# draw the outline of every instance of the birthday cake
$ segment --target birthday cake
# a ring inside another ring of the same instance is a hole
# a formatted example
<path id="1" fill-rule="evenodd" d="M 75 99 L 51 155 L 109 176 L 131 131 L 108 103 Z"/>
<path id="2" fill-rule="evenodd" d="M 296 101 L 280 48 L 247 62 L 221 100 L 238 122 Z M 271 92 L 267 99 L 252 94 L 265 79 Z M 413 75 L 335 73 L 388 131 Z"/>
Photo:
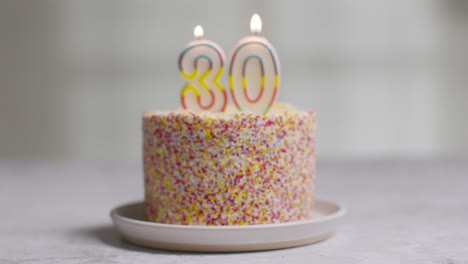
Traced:
<path id="1" fill-rule="evenodd" d="M 194 31 L 195 40 L 190 42 L 180 55 L 178 62 L 180 73 L 187 81 L 181 92 L 181 102 L 183 109 L 169 112 L 157 111 L 145 112 L 143 118 L 143 139 L 145 186 L 145 208 L 147 220 L 167 224 L 200 225 L 246 225 L 293 222 L 311 218 L 314 194 L 315 168 L 315 147 L 316 115 L 314 111 L 302 111 L 284 103 L 275 103 L 279 82 L 279 61 L 275 50 L 267 39 L 258 35 L 261 29 L 261 21 L 258 15 L 253 15 L 251 23 L 252 36 L 241 39 L 231 52 L 228 77 L 231 96 L 235 107 L 227 105 L 227 93 L 218 80 L 222 73 L 225 57 L 221 48 L 214 42 L 203 38 L 203 29 L 198 25 Z"/>
<path id="2" fill-rule="evenodd" d="M 315 166 L 314 137 L 316 128 L 315 111 L 301 111 L 289 105 L 277 103 L 271 109 L 269 113 L 265 115 L 241 112 L 229 109 L 221 113 L 195 113 L 191 111 L 159 112 L 146 112 L 143 117 L 144 143 L 145 199 L 147 219 L 158 223 L 207 225 L 232 225 L 278 223 L 310 219 L 312 210 L 314 190 Z"/>

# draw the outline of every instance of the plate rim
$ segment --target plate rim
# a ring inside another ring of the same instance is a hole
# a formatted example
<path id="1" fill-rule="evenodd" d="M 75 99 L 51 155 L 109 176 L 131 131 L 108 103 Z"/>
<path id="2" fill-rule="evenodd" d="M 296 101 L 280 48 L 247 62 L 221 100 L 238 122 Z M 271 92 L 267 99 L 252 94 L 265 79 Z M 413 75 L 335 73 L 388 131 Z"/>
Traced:
<path id="1" fill-rule="evenodd" d="M 226 225 L 222 226 L 202 225 L 186 225 L 174 224 L 160 223 L 141 220 L 136 219 L 124 216 L 118 213 L 119 210 L 125 207 L 144 203 L 144 201 L 140 201 L 128 202 L 115 207 L 110 211 L 110 217 L 115 221 L 123 222 L 128 224 L 137 225 L 154 228 L 166 228 L 184 230 L 245 230 L 252 229 L 285 227 L 304 224 L 309 224 L 313 223 L 316 224 L 335 220 L 342 217 L 348 212 L 341 202 L 337 202 L 325 199 L 317 199 L 313 202 L 316 204 L 319 203 L 330 204 L 336 207 L 336 211 L 330 214 L 314 219 L 301 220 L 297 221 L 281 223 L 258 224 L 240 225 Z"/>

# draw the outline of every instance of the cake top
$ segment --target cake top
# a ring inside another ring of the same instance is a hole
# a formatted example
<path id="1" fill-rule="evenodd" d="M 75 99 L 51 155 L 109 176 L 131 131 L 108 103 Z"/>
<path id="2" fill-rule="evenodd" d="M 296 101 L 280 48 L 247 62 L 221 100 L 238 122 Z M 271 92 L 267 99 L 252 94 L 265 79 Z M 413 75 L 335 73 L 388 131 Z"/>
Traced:
<path id="1" fill-rule="evenodd" d="M 180 116 L 196 116 L 202 118 L 225 119 L 237 118 L 244 117 L 250 117 L 254 118 L 258 116 L 259 117 L 273 118 L 276 117 L 287 117 L 291 116 L 304 117 L 310 115 L 313 111 L 311 110 L 307 111 L 301 110 L 289 104 L 280 102 L 275 102 L 272 106 L 267 114 L 262 114 L 246 111 L 241 112 L 233 106 L 229 105 L 226 108 L 224 112 L 212 112 L 210 111 L 196 112 L 189 109 L 179 109 L 172 111 L 148 111 L 144 112 L 144 117 L 161 116 L 175 115 Z"/>

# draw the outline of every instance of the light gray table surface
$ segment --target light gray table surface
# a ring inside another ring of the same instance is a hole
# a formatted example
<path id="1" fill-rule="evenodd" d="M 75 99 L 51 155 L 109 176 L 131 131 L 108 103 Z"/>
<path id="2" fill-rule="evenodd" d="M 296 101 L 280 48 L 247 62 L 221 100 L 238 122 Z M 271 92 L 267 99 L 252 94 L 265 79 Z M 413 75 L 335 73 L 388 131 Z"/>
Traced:
<path id="1" fill-rule="evenodd" d="M 460 160 L 319 162 L 317 188 L 319 197 L 339 201 L 346 206 L 348 213 L 339 223 L 337 234 L 330 239 L 313 245 L 281 250 L 247 253 L 223 254 L 207 254 L 172 252 L 147 249 L 131 245 L 121 239 L 113 227 L 109 215 L 112 208 L 123 203 L 143 199 L 143 178 L 140 164 L 114 164 L 8 161 L 0 162 L 0 263 L 204 263 L 347 263 L 419 263 L 468 264 L 468 162 Z"/>

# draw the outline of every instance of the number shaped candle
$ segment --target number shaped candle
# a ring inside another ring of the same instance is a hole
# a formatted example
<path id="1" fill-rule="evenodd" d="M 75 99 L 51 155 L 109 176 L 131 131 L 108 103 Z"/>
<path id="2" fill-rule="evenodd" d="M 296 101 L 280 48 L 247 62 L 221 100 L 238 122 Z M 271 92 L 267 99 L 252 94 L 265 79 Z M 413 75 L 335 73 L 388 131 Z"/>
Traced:
<path id="1" fill-rule="evenodd" d="M 244 38 L 239 41 L 231 52 L 229 70 L 229 84 L 233 101 L 240 111 L 250 111 L 252 112 L 266 114 L 276 98 L 279 84 L 279 76 L 280 66 L 278 56 L 273 46 L 266 38 L 258 36 L 261 31 L 261 21 L 259 15 L 253 14 L 251 21 L 251 31 L 253 35 Z"/>
<path id="2" fill-rule="evenodd" d="M 195 111 L 211 111 L 215 112 L 224 111 L 227 101 L 227 94 L 219 80 L 222 73 L 225 57 L 223 50 L 214 42 L 209 40 L 203 39 L 203 28 L 199 25 L 195 27 L 194 33 L 196 40 L 189 42 L 179 57 L 178 64 L 181 75 L 185 78 L 187 82 L 181 92 L 181 103 L 184 109 L 191 109 Z"/>

